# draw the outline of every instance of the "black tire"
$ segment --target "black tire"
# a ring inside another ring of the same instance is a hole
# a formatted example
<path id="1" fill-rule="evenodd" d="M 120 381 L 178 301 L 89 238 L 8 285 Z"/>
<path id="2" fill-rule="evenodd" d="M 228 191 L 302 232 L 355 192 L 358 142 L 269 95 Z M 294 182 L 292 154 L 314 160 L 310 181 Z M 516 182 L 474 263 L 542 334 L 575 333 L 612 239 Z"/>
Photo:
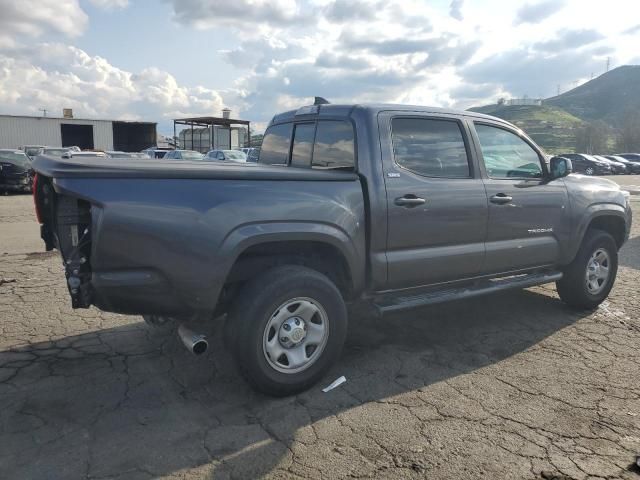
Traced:
<path id="1" fill-rule="evenodd" d="M 562 279 L 556 282 L 557 290 L 561 299 L 570 306 L 580 309 L 594 309 L 607 298 L 614 284 L 618 266 L 618 249 L 615 241 L 609 233 L 596 229 L 590 229 L 586 233 L 576 257 L 564 270 L 564 275 Z M 608 262 L 609 274 L 607 279 L 603 282 L 602 289 L 595 294 L 588 290 L 586 279 L 587 268 L 592 255 L 600 249 L 604 249 L 608 255 Z"/>
<path id="2" fill-rule="evenodd" d="M 233 323 L 230 330 L 234 336 L 232 346 L 236 360 L 243 375 L 254 389 L 273 396 L 286 396 L 306 390 L 317 382 L 338 359 L 346 337 L 348 320 L 346 306 L 338 289 L 326 276 L 314 270 L 300 266 L 289 265 L 274 268 L 258 276 L 243 287 L 231 306 L 227 321 Z M 291 300 L 305 297 L 314 301 L 324 309 L 328 326 L 326 342 L 313 363 L 296 373 L 283 373 L 272 366 L 267 358 L 263 344 L 265 340 L 265 330 L 280 306 Z"/>

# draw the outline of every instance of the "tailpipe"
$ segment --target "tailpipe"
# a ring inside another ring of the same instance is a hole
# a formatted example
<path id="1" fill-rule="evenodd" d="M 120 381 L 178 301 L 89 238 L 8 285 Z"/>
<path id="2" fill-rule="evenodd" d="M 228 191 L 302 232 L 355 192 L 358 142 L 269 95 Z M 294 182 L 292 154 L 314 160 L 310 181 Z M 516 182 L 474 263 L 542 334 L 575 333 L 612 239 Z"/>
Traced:
<path id="1" fill-rule="evenodd" d="M 186 327 L 182 323 L 178 328 L 178 335 L 185 346 L 190 352 L 196 355 L 200 355 L 206 352 L 208 347 L 208 343 L 204 334 L 200 334 L 192 331 Z"/>

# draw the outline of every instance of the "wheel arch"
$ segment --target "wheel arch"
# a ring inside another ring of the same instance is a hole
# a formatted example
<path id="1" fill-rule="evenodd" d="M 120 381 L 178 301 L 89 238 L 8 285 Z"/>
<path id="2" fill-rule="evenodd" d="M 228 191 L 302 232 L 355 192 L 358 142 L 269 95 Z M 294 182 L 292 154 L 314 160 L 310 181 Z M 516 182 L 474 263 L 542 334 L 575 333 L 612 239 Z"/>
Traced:
<path id="1" fill-rule="evenodd" d="M 588 214 L 584 216 L 578 227 L 576 235 L 571 245 L 570 254 L 566 260 L 567 264 L 573 261 L 588 230 L 595 229 L 602 230 L 610 234 L 615 240 L 618 250 L 623 245 L 626 239 L 626 215 L 623 207 L 615 204 L 598 204 L 590 207 Z"/>
<path id="2" fill-rule="evenodd" d="M 227 272 L 224 288 L 226 297 L 232 296 L 234 288 L 262 272 L 279 265 L 293 264 L 306 266 L 324 274 L 337 285 L 345 299 L 352 299 L 361 291 L 364 281 L 364 260 L 361 253 L 344 231 L 332 225 L 302 222 L 278 223 L 244 225 L 235 230 L 225 238 L 220 252 L 222 257 L 232 259 L 227 266 Z"/>

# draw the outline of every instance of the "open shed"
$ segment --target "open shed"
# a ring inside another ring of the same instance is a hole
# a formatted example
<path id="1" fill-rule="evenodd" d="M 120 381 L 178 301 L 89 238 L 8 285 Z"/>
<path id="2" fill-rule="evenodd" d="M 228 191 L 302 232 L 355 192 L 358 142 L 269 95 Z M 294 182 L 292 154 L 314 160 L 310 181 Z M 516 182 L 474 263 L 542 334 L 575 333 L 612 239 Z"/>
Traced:
<path id="1" fill-rule="evenodd" d="M 181 135 L 183 140 L 180 148 L 199 151 L 203 153 L 209 150 L 217 148 L 233 148 L 232 135 L 234 127 L 246 127 L 246 135 L 243 141 L 239 140 L 240 146 L 250 147 L 250 121 L 223 117 L 217 117 L 207 116 L 205 117 L 195 117 L 178 119 L 174 119 L 174 138 L 177 138 L 177 126 L 183 126 L 190 130 L 190 135 Z M 221 138 L 223 134 L 229 136 L 225 139 Z"/>

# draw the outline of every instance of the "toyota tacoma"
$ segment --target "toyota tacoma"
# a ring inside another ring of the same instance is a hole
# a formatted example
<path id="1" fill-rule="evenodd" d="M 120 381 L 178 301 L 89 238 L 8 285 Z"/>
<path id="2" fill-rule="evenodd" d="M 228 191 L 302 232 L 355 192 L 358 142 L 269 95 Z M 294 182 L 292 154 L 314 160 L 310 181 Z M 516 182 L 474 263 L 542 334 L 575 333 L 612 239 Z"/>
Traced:
<path id="1" fill-rule="evenodd" d="M 45 248 L 61 251 L 73 308 L 96 307 L 106 311 L 141 315 L 154 326 L 177 320 L 182 340 L 195 352 L 205 351 L 206 339 L 198 332 L 203 323 L 225 318 L 231 347 L 243 374 L 255 389 L 274 395 L 287 395 L 307 389 L 322 377 L 339 356 L 347 330 L 348 306 L 367 304 L 380 314 L 505 290 L 555 282 L 560 299 L 573 307 L 592 310 L 608 296 L 616 277 L 619 250 L 628 237 L 632 218 L 627 194 L 609 180 L 571 174 L 571 160 L 560 157 L 548 158 L 522 130 L 500 119 L 472 112 L 402 105 L 337 105 L 320 102 L 274 116 L 266 131 L 258 163 L 93 159 L 38 157 L 32 164 L 37 173 L 33 195 Z"/>

